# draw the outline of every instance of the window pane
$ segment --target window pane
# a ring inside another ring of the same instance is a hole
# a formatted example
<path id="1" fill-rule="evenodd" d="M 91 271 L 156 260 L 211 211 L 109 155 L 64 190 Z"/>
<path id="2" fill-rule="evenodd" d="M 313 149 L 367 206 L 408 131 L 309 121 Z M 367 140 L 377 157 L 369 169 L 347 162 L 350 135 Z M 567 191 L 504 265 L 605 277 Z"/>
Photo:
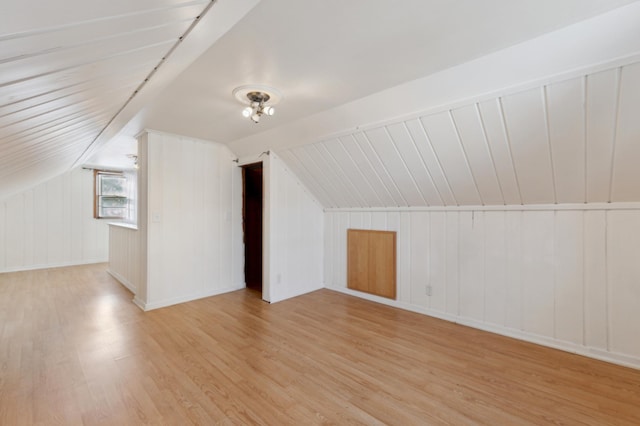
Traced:
<path id="1" fill-rule="evenodd" d="M 122 176 L 118 176 L 100 175 L 100 195 L 108 195 L 126 197 L 126 178 Z"/>
<path id="2" fill-rule="evenodd" d="M 99 212 L 100 216 L 100 217 L 107 218 L 121 218 L 125 217 L 126 211 L 126 209 L 122 208 L 101 207 Z"/>
<path id="3" fill-rule="evenodd" d="M 100 207 L 127 208 L 127 197 L 104 196 L 100 196 Z"/>

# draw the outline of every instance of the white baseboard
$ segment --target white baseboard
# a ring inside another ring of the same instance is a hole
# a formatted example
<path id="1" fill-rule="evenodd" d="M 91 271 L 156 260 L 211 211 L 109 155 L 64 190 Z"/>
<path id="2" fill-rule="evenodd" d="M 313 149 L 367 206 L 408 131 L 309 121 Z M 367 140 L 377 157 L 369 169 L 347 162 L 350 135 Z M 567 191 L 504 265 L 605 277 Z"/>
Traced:
<path id="1" fill-rule="evenodd" d="M 107 272 L 118 281 L 125 287 L 135 295 L 137 291 L 136 286 L 123 276 L 117 272 L 114 271 L 109 268 L 108 267 Z"/>
<path id="2" fill-rule="evenodd" d="M 77 261 L 59 262 L 47 264 L 26 265 L 1 269 L 0 268 L 0 273 L 5 273 L 26 271 L 65 267 L 85 265 L 89 264 L 106 263 L 108 262 L 108 258 L 106 256 L 105 258 L 82 260 L 84 261 Z"/>
<path id="3" fill-rule="evenodd" d="M 628 355 L 611 352 L 603 349 L 585 346 L 559 340 L 497 325 L 457 316 L 451 314 L 422 307 L 399 301 L 359 292 L 342 287 L 327 285 L 325 283 L 325 288 L 378 303 L 433 317 L 466 326 L 521 340 L 564 351 L 635 369 L 640 369 L 640 358 Z"/>
<path id="4" fill-rule="evenodd" d="M 220 289 L 216 289 L 204 292 L 180 296 L 175 298 L 167 299 L 151 302 L 145 302 L 136 298 L 132 301 L 143 310 L 148 311 L 178 304 L 226 293 L 246 288 L 244 283 L 240 283 Z"/>
<path id="5" fill-rule="evenodd" d="M 310 287 L 302 289 L 298 289 L 283 296 L 279 297 L 272 298 L 269 303 L 275 303 L 289 299 L 319 290 L 325 287 L 323 284 L 317 284 Z"/>

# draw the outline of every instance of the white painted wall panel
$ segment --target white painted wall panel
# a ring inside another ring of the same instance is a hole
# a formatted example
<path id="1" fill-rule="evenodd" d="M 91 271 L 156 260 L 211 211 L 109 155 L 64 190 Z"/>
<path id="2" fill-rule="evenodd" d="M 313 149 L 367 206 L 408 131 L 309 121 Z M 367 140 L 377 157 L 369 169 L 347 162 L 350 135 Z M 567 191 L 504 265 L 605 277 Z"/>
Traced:
<path id="1" fill-rule="evenodd" d="M 429 213 L 425 212 L 418 212 L 410 215 L 409 228 L 410 237 L 403 236 L 399 240 L 401 247 L 406 238 L 410 243 L 409 250 L 410 263 L 409 272 L 411 303 L 425 307 L 429 307 L 429 298 L 426 291 L 426 287 L 430 284 L 429 280 L 430 262 L 431 255 L 429 247 L 430 241 Z M 400 255 L 398 259 L 404 259 Z"/>
<path id="2" fill-rule="evenodd" d="M 587 202 L 610 202 L 610 189 L 613 153 L 613 145 L 617 115 L 619 72 L 616 68 L 593 74 L 587 76 L 586 118 L 586 178 Z"/>
<path id="3" fill-rule="evenodd" d="M 547 98 L 549 137 L 551 147 L 557 200 L 558 203 L 577 203 L 582 202 L 586 199 L 585 178 L 586 151 L 585 144 L 585 78 L 577 78 L 553 84 L 547 86 Z"/>
<path id="4" fill-rule="evenodd" d="M 468 162 L 481 197 L 481 201 L 483 205 L 499 205 L 505 203 L 497 177 L 494 162 L 492 158 L 483 124 L 480 120 L 479 110 L 477 104 L 473 104 L 465 107 L 453 110 L 452 115 Z"/>
<path id="5" fill-rule="evenodd" d="M 584 269 L 584 216 L 583 212 L 567 211 L 557 211 L 555 221 L 555 245 L 554 249 L 555 265 L 555 337 L 560 340 L 583 345 L 584 335 L 584 306 L 585 302 L 584 293 L 585 288 Z"/>
<path id="6" fill-rule="evenodd" d="M 149 140 L 145 160 L 148 164 L 146 203 L 148 207 L 147 222 L 147 265 L 148 277 L 145 284 L 146 299 L 139 301 L 144 309 L 152 309 L 237 289 L 244 287 L 244 277 L 237 272 L 242 268 L 243 259 L 233 257 L 238 251 L 238 243 L 232 240 L 237 237 L 242 218 L 238 203 L 241 199 L 242 187 L 233 183 L 240 179 L 241 169 L 232 161 L 235 157 L 225 146 L 215 143 L 160 133 L 152 132 L 147 135 Z"/>
<path id="7" fill-rule="evenodd" d="M 484 212 L 460 212 L 459 217 L 459 256 L 458 260 L 459 268 L 459 315 L 463 317 L 480 319 L 484 318 L 485 294 L 484 288 L 485 284 L 484 241 Z"/>
<path id="8" fill-rule="evenodd" d="M 640 157 L 640 143 L 638 143 L 638 135 L 640 135 L 640 121 L 637 116 L 640 109 L 640 62 L 623 68 L 620 77 L 619 100 L 619 105 L 616 130 L 616 137 L 614 147 L 614 163 L 611 199 L 619 202 L 628 201 L 636 201 L 640 199 L 640 168 L 638 164 Z"/>
<path id="9" fill-rule="evenodd" d="M 506 236 L 506 216 L 505 212 L 495 211 L 484 212 L 485 239 L 484 243 L 485 257 L 484 320 L 489 323 L 493 323 L 502 326 L 506 325 L 507 293 L 507 262 L 504 261 L 507 257 Z"/>
<path id="10" fill-rule="evenodd" d="M 461 143 L 454 127 L 449 111 L 423 117 L 422 116 L 421 121 L 426 131 L 426 133 L 432 145 L 449 184 L 457 204 L 462 205 L 481 205 L 482 201 L 467 162 L 465 158 Z"/>
<path id="11" fill-rule="evenodd" d="M 451 315 L 460 316 L 459 299 L 460 301 L 460 288 L 459 281 L 460 271 L 459 264 L 460 248 L 459 212 L 447 212 L 446 217 L 446 277 L 447 279 L 444 290 L 446 295 L 446 312 Z"/>
<path id="12" fill-rule="evenodd" d="M 442 212 L 431 212 L 429 216 L 430 242 L 429 251 L 429 284 L 431 287 L 432 293 L 429 299 L 429 307 L 436 311 L 445 312 L 446 308 L 447 272 L 446 274 L 447 263 L 446 240 L 447 236 L 446 231 L 446 213 Z"/>
<path id="13" fill-rule="evenodd" d="M 554 210 L 552 205 L 546 209 L 498 210 L 384 210 L 325 211 L 325 225 L 330 227 L 331 241 L 325 245 L 325 270 L 333 271 L 325 283 L 327 287 L 515 337 L 617 362 L 640 366 L 640 345 L 637 338 L 640 319 L 640 265 L 637 259 L 640 248 L 640 209 L 626 210 L 611 204 L 607 209 L 595 209 L 589 206 Z M 387 228 L 398 231 L 398 301 L 391 302 L 346 289 L 346 229 L 368 215 L 387 215 Z M 426 296 L 426 281 L 432 286 L 432 296 Z"/>
<path id="14" fill-rule="evenodd" d="M 525 211 L 523 217 L 523 255 L 522 272 L 523 294 L 523 330 L 530 333 L 545 336 L 554 336 L 554 264 L 553 260 L 554 250 L 554 212 L 535 212 Z"/>
<path id="15" fill-rule="evenodd" d="M 0 202 L 0 208 L 4 219 L 0 228 L 0 246 L 5 252 L 0 257 L 0 272 L 23 270 L 89 263 L 105 262 L 108 257 L 108 227 L 104 221 L 93 219 L 93 172 L 88 170 L 75 169 L 26 191 L 8 198 Z M 85 235 L 91 235 L 91 240 L 86 239 Z"/>
<path id="16" fill-rule="evenodd" d="M 269 277 L 269 302 L 277 302 L 322 288 L 324 280 L 323 270 L 324 266 L 323 258 L 324 214 L 321 206 L 298 180 L 287 168 L 284 162 L 273 152 L 269 157 L 269 193 L 265 195 L 270 198 L 269 227 L 268 233 L 270 258 Z"/>
<path id="17" fill-rule="evenodd" d="M 585 273 L 584 277 L 585 317 L 585 345 L 606 351 L 608 347 L 607 285 L 607 248 L 605 242 L 607 238 L 606 233 L 607 220 L 605 211 L 587 211 L 584 215 L 584 259 Z"/>
<path id="18" fill-rule="evenodd" d="M 609 316 L 609 347 L 611 351 L 636 357 L 640 357 L 640 265 L 638 258 L 640 251 L 640 216 L 637 212 L 625 211 L 608 212 L 607 243 L 608 280 L 607 309 Z"/>
<path id="19" fill-rule="evenodd" d="M 524 213 L 520 211 L 505 211 L 506 245 L 506 251 L 505 262 L 507 278 L 507 289 L 506 300 L 507 302 L 505 324 L 507 328 L 518 330 L 523 330 L 523 306 L 525 302 L 523 295 L 523 277 L 522 273 L 523 253 L 523 219 Z"/>
<path id="20" fill-rule="evenodd" d="M 511 143 L 511 150 L 514 160 L 522 196 L 523 204 L 542 204 L 555 202 L 553 174 L 551 163 L 551 156 L 549 148 L 543 90 L 539 88 L 504 97 L 502 101 L 508 137 Z"/>

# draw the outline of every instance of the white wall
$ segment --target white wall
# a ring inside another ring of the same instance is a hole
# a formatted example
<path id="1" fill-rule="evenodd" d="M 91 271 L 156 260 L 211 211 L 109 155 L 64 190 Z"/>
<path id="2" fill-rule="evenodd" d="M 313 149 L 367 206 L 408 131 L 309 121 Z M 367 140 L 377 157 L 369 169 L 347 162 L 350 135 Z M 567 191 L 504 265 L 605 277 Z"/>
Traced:
<path id="1" fill-rule="evenodd" d="M 501 210 L 488 208 L 432 209 L 329 211 L 325 212 L 325 283 L 327 287 L 479 328 L 631 366 L 640 367 L 640 341 L 638 337 L 640 318 L 640 213 L 639 207 L 610 204 L 602 207 L 579 205 L 543 208 L 506 207 Z M 398 296 L 396 303 L 346 290 L 346 228 L 397 230 Z M 432 286 L 431 296 L 427 296 L 426 285 Z"/>
<path id="2" fill-rule="evenodd" d="M 105 221 L 93 219 L 93 171 L 77 168 L 33 188 L 0 201 L 0 272 L 4 272 L 102 262 L 106 262 L 108 255 L 108 227 Z"/>
<path id="3" fill-rule="evenodd" d="M 267 240 L 265 246 L 267 250 L 265 274 L 267 279 L 263 297 L 270 302 L 275 302 L 323 288 L 323 242 L 324 217 L 322 207 L 310 193 L 286 167 L 284 163 L 275 153 L 271 152 L 264 164 L 266 189 L 265 215 L 267 226 Z"/>
<path id="4" fill-rule="evenodd" d="M 146 282 L 137 288 L 136 302 L 148 310 L 222 293 L 244 287 L 242 236 L 242 204 L 241 171 L 233 161 L 234 157 L 225 145 L 157 132 L 149 132 L 141 145 L 140 184 L 147 187 L 140 189 L 139 228 L 144 228 L 140 234 L 142 238 L 146 237 Z"/>

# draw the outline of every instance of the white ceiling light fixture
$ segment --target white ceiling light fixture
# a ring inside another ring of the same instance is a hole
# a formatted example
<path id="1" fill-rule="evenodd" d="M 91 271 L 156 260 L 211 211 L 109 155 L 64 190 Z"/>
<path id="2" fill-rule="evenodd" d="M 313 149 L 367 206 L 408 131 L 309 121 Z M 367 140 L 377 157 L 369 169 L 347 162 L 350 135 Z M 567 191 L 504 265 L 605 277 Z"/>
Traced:
<path id="1" fill-rule="evenodd" d="M 282 98 L 282 94 L 277 90 L 271 87 L 260 85 L 248 85 L 241 86 L 233 90 L 233 94 L 236 99 L 247 106 L 242 111 L 243 116 L 251 119 L 255 124 L 259 123 L 260 119 L 263 115 L 271 116 L 275 113 L 274 105 L 278 104 Z"/>

